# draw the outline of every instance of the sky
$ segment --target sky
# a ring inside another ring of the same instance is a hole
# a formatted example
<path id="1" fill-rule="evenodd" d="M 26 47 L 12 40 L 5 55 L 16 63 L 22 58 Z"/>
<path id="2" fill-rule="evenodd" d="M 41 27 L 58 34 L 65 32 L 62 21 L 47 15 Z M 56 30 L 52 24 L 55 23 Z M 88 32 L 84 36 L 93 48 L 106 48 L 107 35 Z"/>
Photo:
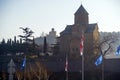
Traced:
<path id="1" fill-rule="evenodd" d="M 70 25 L 74 24 L 74 14 L 80 6 L 82 4 L 89 14 L 89 23 L 98 23 L 99 31 L 105 31 L 109 32 L 116 31 L 116 32 L 120 30 L 120 0 L 0 0 L 0 42 L 3 38 L 6 39 L 14 38 L 14 36 L 22 35 L 23 34 L 21 29 L 18 28 L 21 27 L 28 27 L 34 32 L 33 36 L 38 37 L 43 33 L 41 32 L 48 33 L 51 31 L 51 28 L 54 28 L 57 33 L 58 36 L 59 34 L 59 33 L 65 29 L 66 25 Z"/>

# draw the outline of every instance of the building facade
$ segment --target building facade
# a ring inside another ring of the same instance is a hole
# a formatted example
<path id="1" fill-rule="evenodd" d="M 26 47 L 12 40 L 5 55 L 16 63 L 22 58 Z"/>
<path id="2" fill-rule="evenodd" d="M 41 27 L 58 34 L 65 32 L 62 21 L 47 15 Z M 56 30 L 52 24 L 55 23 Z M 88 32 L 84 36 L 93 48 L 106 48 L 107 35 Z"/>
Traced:
<path id="1" fill-rule="evenodd" d="M 55 32 L 54 28 L 52 28 L 48 35 L 44 35 L 44 34 L 41 36 L 37 38 L 35 38 L 35 43 L 38 45 L 43 45 L 44 43 L 44 36 L 46 36 L 47 43 L 50 47 L 52 44 L 56 44 L 57 40 L 56 30 Z"/>
<path id="2" fill-rule="evenodd" d="M 96 55 L 100 52 L 97 51 L 100 51 L 94 48 L 94 47 L 98 45 L 99 41 L 99 34 L 98 27 L 97 23 L 95 23 L 89 24 L 89 16 L 88 16 L 89 14 L 88 13 L 83 6 L 82 4 L 76 12 L 75 11 L 74 18 L 74 24 L 72 25 L 67 25 L 65 29 L 60 33 L 60 52 L 63 56 L 64 55 L 68 54 L 70 58 L 78 58 L 82 57 L 80 55 L 80 42 L 82 34 L 84 35 L 84 49 L 83 53 L 85 57 L 86 61 L 85 59 L 86 63 L 87 61 L 89 62 L 91 60 L 93 64 L 91 65 L 93 65 L 95 60 L 92 58 L 96 56 L 94 55 Z"/>

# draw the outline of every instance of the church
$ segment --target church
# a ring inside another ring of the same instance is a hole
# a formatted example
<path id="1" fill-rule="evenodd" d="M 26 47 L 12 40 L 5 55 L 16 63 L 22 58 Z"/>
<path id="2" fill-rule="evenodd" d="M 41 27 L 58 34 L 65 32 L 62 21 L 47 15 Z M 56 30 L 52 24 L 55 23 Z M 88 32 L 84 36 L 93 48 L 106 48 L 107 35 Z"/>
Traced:
<path id="1" fill-rule="evenodd" d="M 83 33 L 84 37 L 84 53 L 85 55 L 89 54 L 89 55 L 93 54 L 97 54 L 97 51 L 99 50 L 95 50 L 94 47 L 95 46 L 99 43 L 99 36 L 98 25 L 97 23 L 93 23 L 89 24 L 89 16 L 88 16 L 89 14 L 88 13 L 83 6 L 82 4 L 76 12 L 75 11 L 74 18 L 74 24 L 72 25 L 67 25 L 65 29 L 60 33 L 60 51 L 62 55 L 67 54 L 71 57 L 76 57 L 80 55 L 80 48 L 79 50 L 81 36 Z"/>

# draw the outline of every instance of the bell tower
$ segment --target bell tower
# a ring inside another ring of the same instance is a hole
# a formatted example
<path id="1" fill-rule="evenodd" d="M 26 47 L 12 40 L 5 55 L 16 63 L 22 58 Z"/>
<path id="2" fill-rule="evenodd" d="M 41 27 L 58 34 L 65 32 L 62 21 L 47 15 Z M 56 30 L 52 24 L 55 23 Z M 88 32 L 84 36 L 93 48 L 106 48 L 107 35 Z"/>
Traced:
<path id="1" fill-rule="evenodd" d="M 89 21 L 88 17 L 89 19 L 88 15 L 90 15 L 88 13 L 82 5 L 81 5 L 77 11 L 76 11 L 74 15 L 75 16 L 74 19 L 75 17 L 74 24 L 82 24 L 80 25 L 84 24 L 83 25 L 89 24 Z"/>

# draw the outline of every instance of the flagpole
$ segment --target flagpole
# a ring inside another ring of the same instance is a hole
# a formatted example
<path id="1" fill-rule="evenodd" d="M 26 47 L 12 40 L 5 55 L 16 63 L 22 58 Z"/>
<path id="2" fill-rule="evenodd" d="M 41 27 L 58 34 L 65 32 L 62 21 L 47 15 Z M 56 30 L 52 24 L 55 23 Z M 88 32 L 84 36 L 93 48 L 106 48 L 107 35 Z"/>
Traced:
<path id="1" fill-rule="evenodd" d="M 102 80 L 104 80 L 104 56 L 102 54 L 103 59 L 102 66 Z"/>
<path id="2" fill-rule="evenodd" d="M 82 55 L 82 80 L 84 80 L 84 55 Z"/>
<path id="3" fill-rule="evenodd" d="M 68 80 L 68 57 L 66 53 L 66 59 L 65 66 L 66 76 L 66 80 Z"/>
<path id="4" fill-rule="evenodd" d="M 84 47 L 84 32 L 82 30 L 82 33 L 80 45 L 80 51 L 82 58 L 82 80 L 84 80 L 84 53 L 83 55 Z"/>
<path id="5" fill-rule="evenodd" d="M 68 71 L 66 71 L 66 80 L 68 80 Z"/>

